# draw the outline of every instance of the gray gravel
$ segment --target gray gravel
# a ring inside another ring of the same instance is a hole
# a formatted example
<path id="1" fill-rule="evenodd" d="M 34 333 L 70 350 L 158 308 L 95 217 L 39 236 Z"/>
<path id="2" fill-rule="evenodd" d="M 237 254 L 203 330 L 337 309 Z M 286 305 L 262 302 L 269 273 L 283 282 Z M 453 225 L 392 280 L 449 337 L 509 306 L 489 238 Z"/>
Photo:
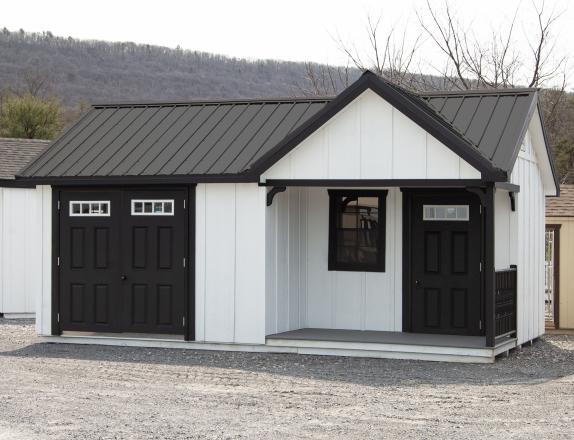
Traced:
<path id="1" fill-rule="evenodd" d="M 0 440 L 49 438 L 62 439 L 297 438 L 497 438 L 574 438 L 574 336 L 548 336 L 521 351 L 490 365 L 473 365 L 353 358 L 106 347 L 39 343 L 30 321 L 8 321 L 0 319 Z"/>

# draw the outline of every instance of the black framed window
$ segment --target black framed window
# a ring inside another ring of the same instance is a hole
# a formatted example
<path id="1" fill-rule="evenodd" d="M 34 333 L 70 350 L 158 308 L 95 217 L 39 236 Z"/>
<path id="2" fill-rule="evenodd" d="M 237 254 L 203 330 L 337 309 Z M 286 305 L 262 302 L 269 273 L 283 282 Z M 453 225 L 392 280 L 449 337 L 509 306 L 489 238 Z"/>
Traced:
<path id="1" fill-rule="evenodd" d="M 329 220 L 329 255 L 328 270 L 385 272 L 385 235 L 386 199 L 387 191 L 381 190 L 329 190 L 330 203 Z"/>

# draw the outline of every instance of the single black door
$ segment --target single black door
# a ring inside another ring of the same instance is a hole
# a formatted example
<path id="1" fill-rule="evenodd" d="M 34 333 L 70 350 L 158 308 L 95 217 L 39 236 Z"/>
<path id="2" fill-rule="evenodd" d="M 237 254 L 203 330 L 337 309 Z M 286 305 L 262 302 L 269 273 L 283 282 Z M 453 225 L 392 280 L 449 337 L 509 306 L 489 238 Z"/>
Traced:
<path id="1" fill-rule="evenodd" d="M 469 335 L 481 335 L 480 317 L 481 301 L 480 297 L 481 233 L 480 205 L 476 196 L 465 191 L 452 191 L 439 194 L 419 193 L 413 195 L 411 199 L 411 247 L 411 328 L 412 332 Z"/>
<path id="2" fill-rule="evenodd" d="M 121 202 L 120 193 L 112 191 L 67 191 L 62 193 L 60 200 L 60 311 L 60 330 L 107 332 L 120 331 L 119 326 L 120 281 L 121 260 L 120 255 L 120 237 L 119 222 Z"/>
<path id="3" fill-rule="evenodd" d="M 121 275 L 123 302 L 122 327 L 124 332 L 145 332 L 169 334 L 184 334 L 184 309 L 186 240 L 185 229 L 186 222 L 184 205 L 186 193 L 182 191 L 125 191 L 124 196 L 122 230 L 124 270 Z"/>

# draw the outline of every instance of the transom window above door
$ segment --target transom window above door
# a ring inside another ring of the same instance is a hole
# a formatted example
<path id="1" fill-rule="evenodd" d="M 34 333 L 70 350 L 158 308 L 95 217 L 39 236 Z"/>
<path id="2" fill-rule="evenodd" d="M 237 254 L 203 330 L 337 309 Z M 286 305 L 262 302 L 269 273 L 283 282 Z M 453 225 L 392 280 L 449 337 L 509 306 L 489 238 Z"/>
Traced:
<path id="1" fill-rule="evenodd" d="M 330 202 L 329 247 L 328 270 L 384 272 L 385 268 L 385 220 L 386 212 L 385 205 L 387 191 L 373 190 L 329 190 Z"/>
<path id="2" fill-rule="evenodd" d="M 156 216 L 174 216 L 174 199 L 156 199 L 152 200 L 148 199 L 135 199 L 131 201 L 131 215 Z"/>
<path id="3" fill-rule="evenodd" d="M 423 221 L 469 221 L 469 205 L 423 205 Z"/>
<path id="4" fill-rule="evenodd" d="M 69 201 L 69 216 L 110 216 L 110 201 Z"/>

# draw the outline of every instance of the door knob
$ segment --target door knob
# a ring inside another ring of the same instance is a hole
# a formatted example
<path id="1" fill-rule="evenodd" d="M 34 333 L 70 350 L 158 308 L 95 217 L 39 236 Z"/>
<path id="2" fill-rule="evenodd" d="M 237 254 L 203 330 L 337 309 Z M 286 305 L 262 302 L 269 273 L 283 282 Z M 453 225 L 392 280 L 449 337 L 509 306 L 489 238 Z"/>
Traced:
<path id="1" fill-rule="evenodd" d="M 121 280 L 126 280 L 127 278 L 128 277 L 124 274 L 121 275 Z"/>
<path id="2" fill-rule="evenodd" d="M 420 285 L 420 280 L 415 280 L 415 286 L 419 287 Z"/>

